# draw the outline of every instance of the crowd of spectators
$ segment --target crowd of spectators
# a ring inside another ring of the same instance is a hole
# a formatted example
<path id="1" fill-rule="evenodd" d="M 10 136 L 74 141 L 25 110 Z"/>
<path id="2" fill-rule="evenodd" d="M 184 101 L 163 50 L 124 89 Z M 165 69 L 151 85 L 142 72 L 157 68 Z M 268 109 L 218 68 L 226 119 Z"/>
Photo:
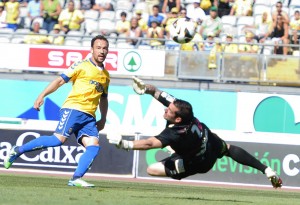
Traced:
<path id="1" fill-rule="evenodd" d="M 0 29 L 9 28 L 15 31 L 22 28 L 30 29 L 23 42 L 27 43 L 43 43 L 60 45 L 64 44 L 63 36 L 66 37 L 70 31 L 80 31 L 84 37 L 98 33 L 115 37 L 114 40 L 124 38 L 127 45 L 134 46 L 145 44 L 153 48 L 167 47 L 170 39 L 169 26 L 178 17 L 190 19 L 197 23 L 197 33 L 192 42 L 181 46 L 181 50 L 200 50 L 209 52 L 219 50 L 242 53 L 256 53 L 260 52 L 256 43 L 271 43 L 275 44 L 273 53 L 288 55 L 294 50 L 285 44 L 294 44 L 299 45 L 300 19 L 300 5 L 292 5 L 294 10 L 288 9 L 293 0 L 276 1 L 272 0 L 201 0 L 195 1 L 183 0 L 68 0 L 1 0 L 0 5 Z M 251 17 L 252 21 L 247 22 L 237 27 L 236 23 L 243 17 Z M 232 17 L 232 25 L 228 26 L 223 17 Z M 39 30 L 44 30 L 43 35 L 48 34 L 49 38 L 41 38 Z M 263 4 L 265 9 L 259 11 L 255 8 Z M 222 46 L 218 46 L 220 41 L 226 43 Z M 91 12 L 97 15 L 92 20 Z M 111 24 L 105 26 L 109 21 L 113 23 L 113 29 Z M 58 38 L 59 34 L 63 35 Z"/>

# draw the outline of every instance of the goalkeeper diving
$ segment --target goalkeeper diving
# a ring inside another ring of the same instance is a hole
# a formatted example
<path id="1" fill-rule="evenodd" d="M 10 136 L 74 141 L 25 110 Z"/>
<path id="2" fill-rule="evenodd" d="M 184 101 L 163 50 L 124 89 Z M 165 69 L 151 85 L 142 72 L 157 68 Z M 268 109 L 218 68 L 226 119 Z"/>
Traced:
<path id="1" fill-rule="evenodd" d="M 154 176 L 164 176 L 179 180 L 192 175 L 207 173 L 214 165 L 217 159 L 227 156 L 239 163 L 256 169 L 260 171 L 269 179 L 274 188 L 278 188 L 282 187 L 282 180 L 272 168 L 263 164 L 253 156 L 240 147 L 228 144 L 214 133 L 202 122 L 197 119 L 194 115 L 192 105 L 188 102 L 174 97 L 168 93 L 160 90 L 153 85 L 144 83 L 141 79 L 133 76 L 133 88 L 136 93 L 140 95 L 148 94 L 152 96 L 166 107 L 163 117 L 167 121 L 165 129 L 158 135 L 144 139 L 131 141 L 122 139 L 122 136 L 115 134 L 112 135 L 108 134 L 107 137 L 110 143 L 115 145 L 119 148 L 127 150 L 147 150 L 157 148 L 162 148 L 169 146 L 175 151 L 172 155 L 156 163 L 150 165 L 147 169 L 147 174 Z"/>

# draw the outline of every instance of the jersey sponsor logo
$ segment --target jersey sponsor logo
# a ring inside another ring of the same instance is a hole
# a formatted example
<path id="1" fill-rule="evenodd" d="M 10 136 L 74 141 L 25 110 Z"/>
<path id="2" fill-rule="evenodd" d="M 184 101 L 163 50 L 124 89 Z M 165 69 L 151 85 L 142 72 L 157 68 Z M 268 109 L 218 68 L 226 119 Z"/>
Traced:
<path id="1" fill-rule="evenodd" d="M 96 85 L 95 88 L 97 91 L 101 93 L 104 92 L 104 88 L 103 85 L 96 81 L 92 80 L 90 80 L 90 84 L 92 84 Z"/>
<path id="2" fill-rule="evenodd" d="M 43 68 L 66 69 L 71 66 L 74 62 L 91 57 L 91 54 L 89 50 L 83 50 L 61 49 L 39 48 L 30 48 L 29 51 L 29 67 L 39 68 Z M 106 65 L 104 65 L 107 70 L 113 71 L 117 71 L 118 59 L 118 51 L 109 51 L 109 52 L 104 63 Z"/>

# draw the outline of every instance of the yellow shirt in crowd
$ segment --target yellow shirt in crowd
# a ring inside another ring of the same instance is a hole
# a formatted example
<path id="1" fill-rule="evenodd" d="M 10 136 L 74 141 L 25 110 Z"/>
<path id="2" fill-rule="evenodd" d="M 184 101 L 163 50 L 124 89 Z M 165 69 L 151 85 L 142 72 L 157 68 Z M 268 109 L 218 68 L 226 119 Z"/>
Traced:
<path id="1" fill-rule="evenodd" d="M 7 14 L 6 15 L 6 23 L 12 24 L 16 24 L 18 20 L 19 12 L 19 5 L 21 5 L 17 2 L 7 2 L 5 5 L 5 9 Z"/>
<path id="2" fill-rule="evenodd" d="M 300 19 L 296 20 L 294 20 L 290 22 L 290 26 L 292 30 L 299 30 L 300 32 Z"/>
<path id="3" fill-rule="evenodd" d="M 45 44 L 49 43 L 47 36 L 42 34 L 34 33 L 33 32 L 29 34 L 24 37 L 24 43 L 29 44 L 42 44 L 47 43 Z"/>
<path id="4" fill-rule="evenodd" d="M 81 25 L 79 22 L 80 22 L 84 17 L 81 11 L 79 10 L 74 10 L 73 12 L 69 12 L 69 10 L 64 10 L 60 15 L 58 20 L 60 23 L 61 21 L 63 26 L 69 26 L 69 29 L 72 30 L 79 30 Z"/>
<path id="5" fill-rule="evenodd" d="M 130 22 L 126 20 L 124 21 L 118 21 L 116 27 L 117 32 L 120 33 L 121 33 L 122 28 L 123 29 L 127 29 L 126 30 L 125 32 L 129 30 L 130 30 Z"/>
<path id="6" fill-rule="evenodd" d="M 235 14 L 236 16 L 240 16 L 244 14 L 246 10 L 247 12 L 248 10 L 252 11 L 252 0 L 236 0 L 233 6 L 234 11 L 235 9 Z"/>
<path id="7" fill-rule="evenodd" d="M 238 53 L 238 45 L 236 44 L 232 44 L 232 43 L 230 44 L 223 44 L 222 47 L 222 51 L 225 53 Z"/>

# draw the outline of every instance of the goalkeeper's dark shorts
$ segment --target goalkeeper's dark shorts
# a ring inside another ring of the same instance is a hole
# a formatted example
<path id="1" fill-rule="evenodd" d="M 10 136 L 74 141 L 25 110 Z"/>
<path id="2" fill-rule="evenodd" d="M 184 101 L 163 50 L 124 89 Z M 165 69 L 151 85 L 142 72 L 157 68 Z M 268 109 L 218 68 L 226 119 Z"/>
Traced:
<path id="1" fill-rule="evenodd" d="M 183 158 L 179 155 L 175 153 L 161 161 L 164 163 L 166 175 L 171 178 L 179 180 L 198 173 L 207 173 L 214 165 L 217 159 L 222 157 L 227 154 L 228 151 L 226 142 L 217 136 L 216 134 L 209 131 L 209 134 L 206 151 L 200 156 L 195 156 L 191 158 Z"/>

